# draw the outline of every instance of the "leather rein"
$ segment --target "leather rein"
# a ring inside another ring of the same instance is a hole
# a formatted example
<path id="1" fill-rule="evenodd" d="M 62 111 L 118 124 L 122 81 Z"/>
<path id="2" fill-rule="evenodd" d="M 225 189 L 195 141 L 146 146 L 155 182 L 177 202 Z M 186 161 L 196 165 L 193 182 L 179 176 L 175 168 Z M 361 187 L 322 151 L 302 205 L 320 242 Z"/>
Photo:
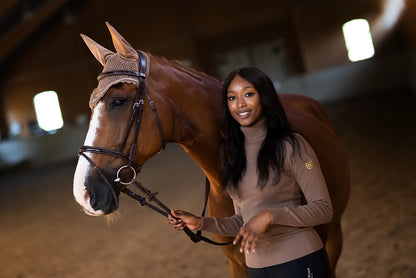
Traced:
<path id="1" fill-rule="evenodd" d="M 162 151 L 165 147 L 166 141 L 158 114 L 154 103 L 148 93 L 145 83 L 147 63 L 143 53 L 137 50 L 139 57 L 139 71 L 109 71 L 100 73 L 97 78 L 98 81 L 107 76 L 116 75 L 127 75 L 137 77 L 139 80 L 132 112 L 128 125 L 127 131 L 125 135 L 118 151 L 105 148 L 85 145 L 80 148 L 79 155 L 84 157 L 104 181 L 109 188 L 112 194 L 117 208 L 119 205 L 119 201 L 115 188 L 116 184 L 120 184 L 117 189 L 139 202 L 141 206 L 145 206 L 166 217 L 171 216 L 171 209 L 158 199 L 158 192 L 152 192 L 135 179 L 141 170 L 141 166 L 134 162 L 134 156 L 136 151 L 137 143 L 144 106 L 144 95 L 145 95 L 151 107 L 157 123 L 162 143 Z M 121 158 L 126 161 L 126 165 L 120 167 L 116 174 L 116 178 L 111 182 L 103 172 L 86 153 L 93 153 Z M 192 241 L 196 243 L 201 240 L 214 245 L 225 245 L 233 243 L 231 242 L 219 243 L 201 235 L 201 231 L 193 232 L 186 226 L 183 231 L 187 234 Z M 205 214 L 209 194 L 210 184 L 206 177 L 206 185 L 204 206 L 202 216 L 206 215 Z M 127 139 L 133 128 L 133 140 L 130 146 L 128 153 L 123 152 Z M 127 188 L 131 183 L 142 192 L 145 196 L 136 193 Z M 131 180 L 123 180 L 121 175 L 129 170 L 132 176 Z"/>

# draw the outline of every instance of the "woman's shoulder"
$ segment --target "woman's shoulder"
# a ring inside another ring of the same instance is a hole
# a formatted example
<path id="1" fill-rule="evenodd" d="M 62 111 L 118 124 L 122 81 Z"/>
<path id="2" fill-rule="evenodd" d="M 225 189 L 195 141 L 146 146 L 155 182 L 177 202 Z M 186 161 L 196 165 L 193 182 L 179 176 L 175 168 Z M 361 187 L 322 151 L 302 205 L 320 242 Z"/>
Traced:
<path id="1" fill-rule="evenodd" d="M 301 134 L 297 132 L 292 132 L 292 133 L 284 138 L 283 143 L 286 150 L 287 151 L 293 151 L 299 148 L 299 146 L 304 144 L 306 141 L 302 134 Z"/>
<path id="2" fill-rule="evenodd" d="M 294 132 L 292 136 L 286 138 L 284 142 L 285 151 L 285 155 L 289 157 L 308 157 L 312 155 L 314 153 L 312 148 L 306 139 L 303 135 L 297 132 Z"/>

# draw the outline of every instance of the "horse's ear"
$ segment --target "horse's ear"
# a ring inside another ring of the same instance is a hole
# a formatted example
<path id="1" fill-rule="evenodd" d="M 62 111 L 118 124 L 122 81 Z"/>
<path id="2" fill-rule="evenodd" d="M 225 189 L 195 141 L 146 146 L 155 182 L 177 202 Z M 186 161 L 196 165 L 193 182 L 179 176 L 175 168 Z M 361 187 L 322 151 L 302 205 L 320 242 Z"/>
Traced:
<path id="1" fill-rule="evenodd" d="M 91 52 L 100 63 L 104 66 L 105 66 L 106 62 L 110 56 L 114 55 L 114 52 L 111 51 L 105 48 L 94 41 L 92 39 L 85 35 L 81 34 L 81 36 L 87 46 Z"/>
<path id="2" fill-rule="evenodd" d="M 111 34 L 114 46 L 118 54 L 129 60 L 136 60 L 138 59 L 138 55 L 135 49 L 119 34 L 115 28 L 111 26 L 107 21 L 106 24 Z"/>

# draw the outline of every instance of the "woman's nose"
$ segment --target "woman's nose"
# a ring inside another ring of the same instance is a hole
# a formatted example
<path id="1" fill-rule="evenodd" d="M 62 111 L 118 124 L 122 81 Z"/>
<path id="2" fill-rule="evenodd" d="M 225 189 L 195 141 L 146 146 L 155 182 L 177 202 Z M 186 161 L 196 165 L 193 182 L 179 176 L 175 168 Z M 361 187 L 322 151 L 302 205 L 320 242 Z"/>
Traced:
<path id="1" fill-rule="evenodd" d="M 239 98 L 238 97 L 237 102 L 238 107 L 244 107 L 246 104 L 245 100 L 243 99 L 245 98 Z"/>

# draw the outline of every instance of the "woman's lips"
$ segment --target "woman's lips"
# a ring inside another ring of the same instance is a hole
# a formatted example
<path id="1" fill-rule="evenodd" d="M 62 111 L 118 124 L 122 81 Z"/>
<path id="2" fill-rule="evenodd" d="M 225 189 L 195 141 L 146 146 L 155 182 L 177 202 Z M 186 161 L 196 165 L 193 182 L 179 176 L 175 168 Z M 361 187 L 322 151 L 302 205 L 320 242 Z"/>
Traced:
<path id="1" fill-rule="evenodd" d="M 249 115 L 250 111 L 244 111 L 242 112 L 238 112 L 237 115 L 241 118 L 245 118 Z"/>

